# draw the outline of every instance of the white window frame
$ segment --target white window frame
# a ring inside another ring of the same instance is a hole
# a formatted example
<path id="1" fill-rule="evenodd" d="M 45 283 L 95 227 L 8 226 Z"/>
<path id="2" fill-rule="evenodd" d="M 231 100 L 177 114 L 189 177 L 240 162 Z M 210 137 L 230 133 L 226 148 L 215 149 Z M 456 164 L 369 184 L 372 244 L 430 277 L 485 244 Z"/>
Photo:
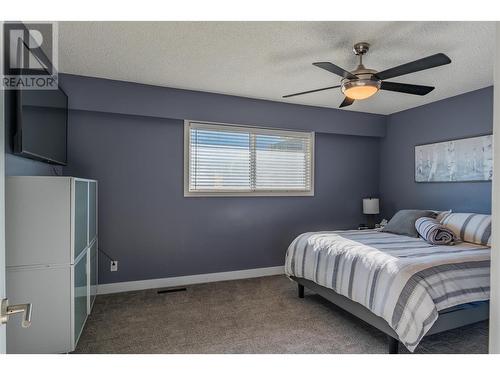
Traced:
<path id="1" fill-rule="evenodd" d="M 314 175 L 315 165 L 315 132 L 305 131 L 295 131 L 272 129 L 255 126 L 245 125 L 245 126 L 233 124 L 190 120 L 184 120 L 184 197 L 248 197 L 281 196 L 287 197 L 294 196 L 301 197 L 314 196 L 314 183 L 315 179 Z M 219 130 L 248 132 L 249 129 L 258 129 L 259 133 L 266 134 L 289 136 L 301 136 L 308 135 L 310 139 L 311 154 L 310 189 L 302 191 L 298 190 L 269 190 L 247 191 L 189 191 L 190 161 L 190 132 L 191 124 L 195 124 L 197 129 L 204 128 L 212 130 Z"/>

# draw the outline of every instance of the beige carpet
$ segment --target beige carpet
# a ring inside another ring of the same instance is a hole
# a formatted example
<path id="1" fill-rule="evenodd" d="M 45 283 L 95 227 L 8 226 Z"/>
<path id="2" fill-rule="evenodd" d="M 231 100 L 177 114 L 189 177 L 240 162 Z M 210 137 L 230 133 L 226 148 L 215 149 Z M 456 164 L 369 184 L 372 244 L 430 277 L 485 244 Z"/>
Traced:
<path id="1" fill-rule="evenodd" d="M 185 292 L 159 294 L 152 290 L 98 296 L 77 348 L 76 353 L 333 353 L 387 353 L 386 336 L 316 295 L 307 292 L 304 299 L 297 298 L 296 284 L 284 276 L 274 276 L 251 279 L 203 284 L 189 286 Z M 483 322 L 426 338 L 417 349 L 416 353 L 487 353 L 488 338 L 487 323 Z M 400 352 L 407 351 L 400 345 Z"/>

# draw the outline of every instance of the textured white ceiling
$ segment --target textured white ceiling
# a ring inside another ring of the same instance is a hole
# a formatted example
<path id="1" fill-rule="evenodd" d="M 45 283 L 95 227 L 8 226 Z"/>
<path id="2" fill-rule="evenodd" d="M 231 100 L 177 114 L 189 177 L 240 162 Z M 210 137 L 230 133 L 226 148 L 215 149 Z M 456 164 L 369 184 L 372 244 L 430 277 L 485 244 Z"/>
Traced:
<path id="1" fill-rule="evenodd" d="M 288 99 L 280 98 L 286 94 L 339 84 L 339 77 L 311 65 L 314 61 L 330 61 L 348 70 L 353 70 L 358 62 L 351 48 L 355 42 L 366 41 L 373 45 L 364 59 L 365 66 L 379 71 L 439 52 L 447 54 L 453 62 L 448 65 L 392 79 L 390 81 L 436 86 L 435 90 L 425 97 L 383 91 L 369 99 L 357 102 L 344 110 L 389 114 L 488 86 L 493 84 L 493 59 L 495 42 L 494 23 L 490 22 L 60 22 L 59 27 L 59 68 L 61 72 L 156 85 L 236 95 L 248 97 L 326 107 L 337 107 L 343 99 L 340 88 Z"/>

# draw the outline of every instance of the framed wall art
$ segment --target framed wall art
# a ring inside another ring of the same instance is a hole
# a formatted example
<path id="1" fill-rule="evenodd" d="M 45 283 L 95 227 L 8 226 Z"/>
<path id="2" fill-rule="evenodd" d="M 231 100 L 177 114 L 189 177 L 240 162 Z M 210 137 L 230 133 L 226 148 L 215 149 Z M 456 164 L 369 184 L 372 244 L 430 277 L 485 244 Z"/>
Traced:
<path id="1" fill-rule="evenodd" d="M 471 137 L 415 146 L 415 182 L 454 182 L 477 181 L 491 181 L 493 170 L 492 147 L 492 135 L 483 135 L 481 136 Z"/>

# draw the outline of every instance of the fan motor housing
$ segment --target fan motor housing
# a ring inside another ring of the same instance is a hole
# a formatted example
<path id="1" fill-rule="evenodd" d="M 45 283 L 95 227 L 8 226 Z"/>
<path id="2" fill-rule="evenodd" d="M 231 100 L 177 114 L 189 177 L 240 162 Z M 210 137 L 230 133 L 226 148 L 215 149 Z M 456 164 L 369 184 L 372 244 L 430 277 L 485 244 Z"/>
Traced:
<path id="1" fill-rule="evenodd" d="M 357 100 L 365 98 L 363 97 L 353 97 L 349 92 L 357 91 L 356 88 L 366 87 L 367 89 L 371 88 L 370 94 L 364 94 L 368 97 L 376 93 L 380 89 L 382 81 L 375 77 L 376 71 L 371 69 L 366 69 L 361 63 L 357 68 L 357 69 L 351 72 L 358 78 L 356 79 L 352 79 L 346 78 L 341 81 L 341 90 L 345 95 Z"/>
<path id="2" fill-rule="evenodd" d="M 342 79 L 341 84 L 343 92 L 344 90 L 344 86 L 350 87 L 355 86 L 365 85 L 369 81 L 371 84 L 375 84 L 379 90 L 381 84 L 381 80 L 377 79 L 374 75 L 378 72 L 376 70 L 366 69 L 363 65 L 359 65 L 357 69 L 351 72 L 353 74 L 358 78 L 356 79 L 352 79 L 346 78 Z"/>
<path id="3" fill-rule="evenodd" d="M 369 86 L 374 88 L 374 93 L 379 90 L 381 85 L 381 81 L 379 80 L 367 79 L 360 79 L 356 80 L 351 80 L 342 83 L 342 87 L 341 88 L 343 93 L 347 96 L 349 96 L 347 91 L 356 87 Z M 356 99 L 362 99 L 360 98 L 353 98 Z"/>

